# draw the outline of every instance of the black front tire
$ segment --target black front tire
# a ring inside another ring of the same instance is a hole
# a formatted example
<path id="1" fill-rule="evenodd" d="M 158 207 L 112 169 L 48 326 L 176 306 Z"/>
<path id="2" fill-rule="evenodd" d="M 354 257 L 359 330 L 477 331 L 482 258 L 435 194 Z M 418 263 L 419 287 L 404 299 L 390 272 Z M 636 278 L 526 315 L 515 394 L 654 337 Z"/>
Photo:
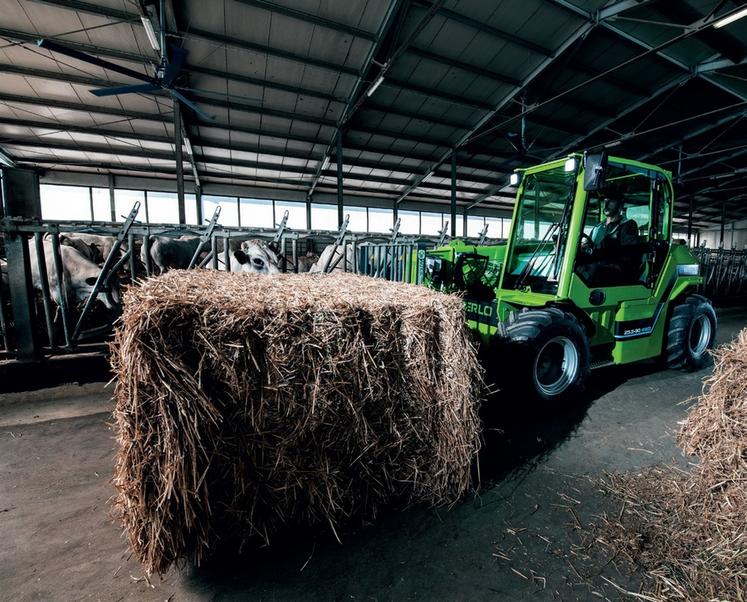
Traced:
<path id="1" fill-rule="evenodd" d="M 692 371 L 702 368 L 708 356 L 708 350 L 714 346 L 717 324 L 717 317 L 710 301 L 701 295 L 691 294 L 686 297 L 683 302 L 674 307 L 669 320 L 665 353 L 667 367 Z"/>
<path id="2" fill-rule="evenodd" d="M 587 335 L 576 317 L 558 308 L 550 307 L 534 309 L 526 308 L 511 315 L 504 325 L 501 339 L 498 344 L 501 350 L 496 368 L 501 388 L 518 395 L 529 396 L 534 400 L 554 406 L 577 399 L 584 389 L 590 372 L 590 353 Z"/>

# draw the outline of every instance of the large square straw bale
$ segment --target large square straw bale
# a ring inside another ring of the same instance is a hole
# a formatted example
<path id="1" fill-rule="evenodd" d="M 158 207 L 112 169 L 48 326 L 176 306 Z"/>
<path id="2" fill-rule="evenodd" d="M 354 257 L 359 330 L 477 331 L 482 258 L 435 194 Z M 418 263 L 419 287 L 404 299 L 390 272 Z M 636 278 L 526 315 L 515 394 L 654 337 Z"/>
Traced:
<path id="1" fill-rule="evenodd" d="M 148 572 L 165 572 L 174 561 L 199 561 L 223 544 L 269 543 L 273 534 L 295 525 L 329 525 L 332 530 L 352 517 L 372 518 L 383 505 L 452 502 L 470 487 L 470 466 L 479 446 L 477 402 L 482 390 L 481 372 L 466 330 L 461 299 L 417 287 L 348 274 L 260 276 L 195 270 L 173 272 L 132 288 L 125 297 L 124 311 L 113 347 L 113 366 L 117 376 L 115 417 L 119 445 L 114 480 L 117 491 L 115 506 L 133 551 Z"/>

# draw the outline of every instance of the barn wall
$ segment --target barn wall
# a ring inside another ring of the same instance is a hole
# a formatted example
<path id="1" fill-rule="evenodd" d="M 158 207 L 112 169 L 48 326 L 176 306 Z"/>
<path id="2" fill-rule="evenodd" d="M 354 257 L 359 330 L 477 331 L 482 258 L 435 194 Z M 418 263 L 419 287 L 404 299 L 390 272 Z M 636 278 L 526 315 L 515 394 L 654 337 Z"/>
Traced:
<path id="1" fill-rule="evenodd" d="M 217 183 L 206 181 L 201 188 L 204 195 L 237 196 L 248 198 L 271 199 L 289 201 L 305 201 L 305 193 L 301 191 Z M 81 186 L 108 187 L 108 176 L 103 174 L 51 170 L 44 173 L 40 180 L 42 184 L 61 184 Z M 176 192 L 176 183 L 173 179 L 129 176 L 114 176 L 115 188 L 122 189 L 147 190 L 162 192 Z M 345 197 L 346 205 L 392 209 L 392 198 L 354 195 L 350 194 Z M 407 200 L 399 205 L 399 210 L 409 210 L 443 212 L 448 213 L 449 209 L 448 203 L 433 203 Z M 498 209 L 478 206 L 469 212 L 470 215 L 494 217 L 511 217 L 511 209 Z M 337 201 L 336 194 L 326 193 L 316 193 L 313 202 L 334 205 Z M 458 214 L 462 214 L 464 208 L 458 207 Z M 185 192 L 192 192 L 188 184 Z"/>
<path id="2" fill-rule="evenodd" d="M 724 235 L 724 248 L 729 249 L 742 249 L 747 248 L 747 220 L 740 220 L 742 221 L 726 224 Z M 720 245 L 720 228 L 712 228 L 714 229 L 701 230 L 701 244 L 705 243 L 705 246 L 709 248 L 718 248 Z"/>

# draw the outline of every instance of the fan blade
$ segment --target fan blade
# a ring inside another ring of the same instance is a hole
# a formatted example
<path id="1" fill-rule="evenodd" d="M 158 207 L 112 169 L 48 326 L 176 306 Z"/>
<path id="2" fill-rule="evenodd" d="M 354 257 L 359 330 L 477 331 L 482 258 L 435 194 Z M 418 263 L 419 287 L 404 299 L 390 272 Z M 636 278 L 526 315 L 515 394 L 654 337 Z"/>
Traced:
<path id="1" fill-rule="evenodd" d="M 168 90 L 172 96 L 182 102 L 186 105 L 196 113 L 202 117 L 211 121 L 215 120 L 215 116 L 207 113 L 198 107 L 195 103 L 188 99 L 182 94 L 172 88 L 168 88 Z"/>
<path id="2" fill-rule="evenodd" d="M 176 46 L 172 46 L 172 53 L 170 62 L 166 66 L 162 79 L 163 83 L 167 86 L 171 85 L 179 74 L 184 64 L 188 51 L 182 47 Z"/>
<path id="3" fill-rule="evenodd" d="M 155 85 L 159 82 L 154 78 L 150 77 L 138 72 L 94 56 L 62 45 L 48 39 L 41 39 L 36 42 L 39 47 L 71 57 L 103 68 L 112 71 Z"/>
<path id="4" fill-rule="evenodd" d="M 89 90 L 96 96 L 101 97 L 124 94 L 131 93 L 144 93 L 153 92 L 161 90 L 161 87 L 153 84 L 140 84 L 97 89 Z"/>

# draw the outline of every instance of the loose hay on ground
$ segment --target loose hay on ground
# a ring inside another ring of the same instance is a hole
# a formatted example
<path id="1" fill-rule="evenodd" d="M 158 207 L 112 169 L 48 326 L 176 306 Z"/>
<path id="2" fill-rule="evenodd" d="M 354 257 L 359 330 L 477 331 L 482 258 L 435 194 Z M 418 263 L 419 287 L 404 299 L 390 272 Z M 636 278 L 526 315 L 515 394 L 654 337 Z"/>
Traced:
<path id="1" fill-rule="evenodd" d="M 470 487 L 470 466 L 479 446 L 478 399 L 482 392 L 481 371 L 466 331 L 461 299 L 416 287 L 347 274 L 321 276 L 281 275 L 272 277 L 202 271 L 178 271 L 150 280 L 126 294 L 121 325 L 114 340 L 112 364 L 117 377 L 115 418 L 119 445 L 114 480 L 117 493 L 114 505 L 135 554 L 148 572 L 164 573 L 173 562 L 187 559 L 198 563 L 219 545 L 269 542 L 273 534 L 292 525 L 338 525 L 353 516 L 373 518 L 380 507 L 393 502 L 437 504 L 454 501 Z"/>
<path id="2" fill-rule="evenodd" d="M 732 342 L 715 351 L 715 371 L 705 382 L 704 393 L 689 414 L 679 435 L 679 442 L 686 453 L 697 456 L 699 463 L 688 472 L 670 467 L 654 467 L 634 475 L 611 475 L 604 484 L 605 489 L 624 501 L 624 511 L 617 517 L 607 516 L 595 529 L 592 537 L 643 568 L 650 579 L 651 591 L 646 593 L 654 600 L 744 600 L 747 587 L 747 328 Z"/>

